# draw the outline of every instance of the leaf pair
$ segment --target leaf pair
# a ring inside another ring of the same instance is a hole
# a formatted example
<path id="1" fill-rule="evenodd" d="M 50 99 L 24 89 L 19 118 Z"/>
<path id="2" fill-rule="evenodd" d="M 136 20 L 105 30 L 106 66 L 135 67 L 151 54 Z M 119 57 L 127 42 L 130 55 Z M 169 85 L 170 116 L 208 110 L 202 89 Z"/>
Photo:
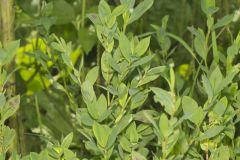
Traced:
<path id="1" fill-rule="evenodd" d="M 150 42 L 150 37 L 149 37 L 142 39 L 135 47 L 133 39 L 131 43 L 130 41 L 124 33 L 121 33 L 119 36 L 119 47 L 122 54 L 125 59 L 129 62 L 133 61 L 132 60 L 132 56 L 141 57 L 147 50 L 149 46 Z"/>

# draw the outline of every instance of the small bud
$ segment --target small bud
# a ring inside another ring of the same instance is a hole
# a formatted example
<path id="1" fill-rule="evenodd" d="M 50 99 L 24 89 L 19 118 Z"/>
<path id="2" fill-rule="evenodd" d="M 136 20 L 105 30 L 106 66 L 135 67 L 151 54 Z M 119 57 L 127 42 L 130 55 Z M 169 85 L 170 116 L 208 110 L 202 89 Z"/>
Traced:
<path id="1" fill-rule="evenodd" d="M 238 10 L 236 10 L 234 15 L 233 22 L 239 21 L 238 20 L 240 16 L 240 9 Z"/>
<path id="2" fill-rule="evenodd" d="M 130 8 L 129 12 L 132 13 L 133 13 L 134 9 L 132 8 Z"/>

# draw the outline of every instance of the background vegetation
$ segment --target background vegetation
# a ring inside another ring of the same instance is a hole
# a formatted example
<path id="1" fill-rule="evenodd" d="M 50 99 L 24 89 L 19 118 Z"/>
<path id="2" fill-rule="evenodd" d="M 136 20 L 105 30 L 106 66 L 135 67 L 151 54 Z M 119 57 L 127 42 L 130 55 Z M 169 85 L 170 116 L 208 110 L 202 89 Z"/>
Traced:
<path id="1" fill-rule="evenodd" d="M 167 159 L 240 159 L 240 122 L 239 60 L 240 36 L 239 32 L 240 0 L 234 0 L 167 0 L 33 0 L 0 0 L 1 23 L 0 68 L 0 159 L 29 159 L 33 160 L 52 159 L 131 159 L 135 160 L 150 159 L 158 160 Z"/>

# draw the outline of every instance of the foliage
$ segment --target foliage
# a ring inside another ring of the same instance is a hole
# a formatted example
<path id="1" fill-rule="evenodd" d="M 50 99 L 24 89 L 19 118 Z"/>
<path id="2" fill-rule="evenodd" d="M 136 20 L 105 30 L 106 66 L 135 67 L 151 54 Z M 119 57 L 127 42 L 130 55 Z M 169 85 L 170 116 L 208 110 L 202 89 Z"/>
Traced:
<path id="1" fill-rule="evenodd" d="M 153 29 L 149 32 L 139 34 L 132 29 L 139 19 L 153 6 L 157 3 L 168 3 L 163 1 L 144 0 L 136 3 L 132 0 L 121 0 L 117 6 L 111 6 L 104 0 L 100 0 L 97 8 L 93 8 L 86 15 L 91 22 L 84 18 L 85 13 L 81 13 L 83 17 L 77 17 L 78 11 L 75 7 L 80 5 L 85 11 L 86 1 L 77 1 L 53 0 L 48 2 L 43 1 L 38 10 L 30 10 L 27 1 L 16 2 L 21 8 L 17 14 L 16 33 L 23 37 L 21 30 L 31 27 L 38 33 L 32 32 L 25 46 L 20 47 L 20 41 L 14 41 L 5 46 L 0 45 L 0 159 L 24 160 L 41 159 L 60 160 L 95 159 L 120 159 L 147 160 L 208 159 L 215 160 L 240 159 L 240 151 L 239 125 L 240 117 L 240 93 L 238 88 L 240 67 L 238 62 L 240 45 L 240 34 L 231 33 L 231 23 L 237 21 L 238 13 L 226 15 L 216 21 L 215 17 L 219 12 L 215 0 L 202 0 L 198 7 L 202 10 L 206 22 L 203 28 L 197 28 L 193 26 L 186 28 L 192 37 L 185 41 L 181 38 L 181 34 L 174 34 L 169 32 L 172 28 L 169 16 L 163 16 L 161 23 L 148 25 Z M 16 112 L 21 114 L 26 133 L 30 132 L 27 140 L 29 155 L 23 155 L 15 151 L 14 144 L 19 135 L 14 130 L 9 123 Z M 14 84 L 9 83 L 14 74 L 16 79 L 16 90 L 20 95 L 11 93 L 9 87 Z M 9 73 L 8 66 L 15 57 L 17 69 Z M 226 44 L 222 46 L 221 41 L 226 33 L 230 35 L 230 39 L 226 38 Z M 66 35 L 58 31 L 58 27 L 66 29 Z M 176 54 L 182 54 L 177 56 L 187 57 L 184 61 L 175 57 Z M 23 22 L 28 26 L 21 26 Z"/>

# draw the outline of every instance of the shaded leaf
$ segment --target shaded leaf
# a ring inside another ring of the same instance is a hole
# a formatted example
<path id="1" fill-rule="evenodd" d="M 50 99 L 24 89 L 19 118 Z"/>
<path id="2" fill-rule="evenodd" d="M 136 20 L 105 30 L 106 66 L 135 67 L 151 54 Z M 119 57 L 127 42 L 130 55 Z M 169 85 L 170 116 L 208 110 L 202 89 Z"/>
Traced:
<path id="1" fill-rule="evenodd" d="M 93 86 L 96 81 L 98 77 L 99 67 L 97 66 L 93 68 L 87 73 L 85 80 L 88 80 Z"/>
<path id="2" fill-rule="evenodd" d="M 218 20 L 216 24 L 214 25 L 214 29 L 216 29 L 222 27 L 223 27 L 229 24 L 233 21 L 234 15 L 235 14 L 229 14 L 231 15 L 227 15 Z"/>
<path id="3" fill-rule="evenodd" d="M 136 8 L 135 7 L 132 13 L 128 22 L 128 24 L 129 24 L 135 21 L 141 17 L 146 11 L 150 9 L 153 4 L 154 1 L 152 0 L 144 0 L 144 1 L 138 4 Z"/>

